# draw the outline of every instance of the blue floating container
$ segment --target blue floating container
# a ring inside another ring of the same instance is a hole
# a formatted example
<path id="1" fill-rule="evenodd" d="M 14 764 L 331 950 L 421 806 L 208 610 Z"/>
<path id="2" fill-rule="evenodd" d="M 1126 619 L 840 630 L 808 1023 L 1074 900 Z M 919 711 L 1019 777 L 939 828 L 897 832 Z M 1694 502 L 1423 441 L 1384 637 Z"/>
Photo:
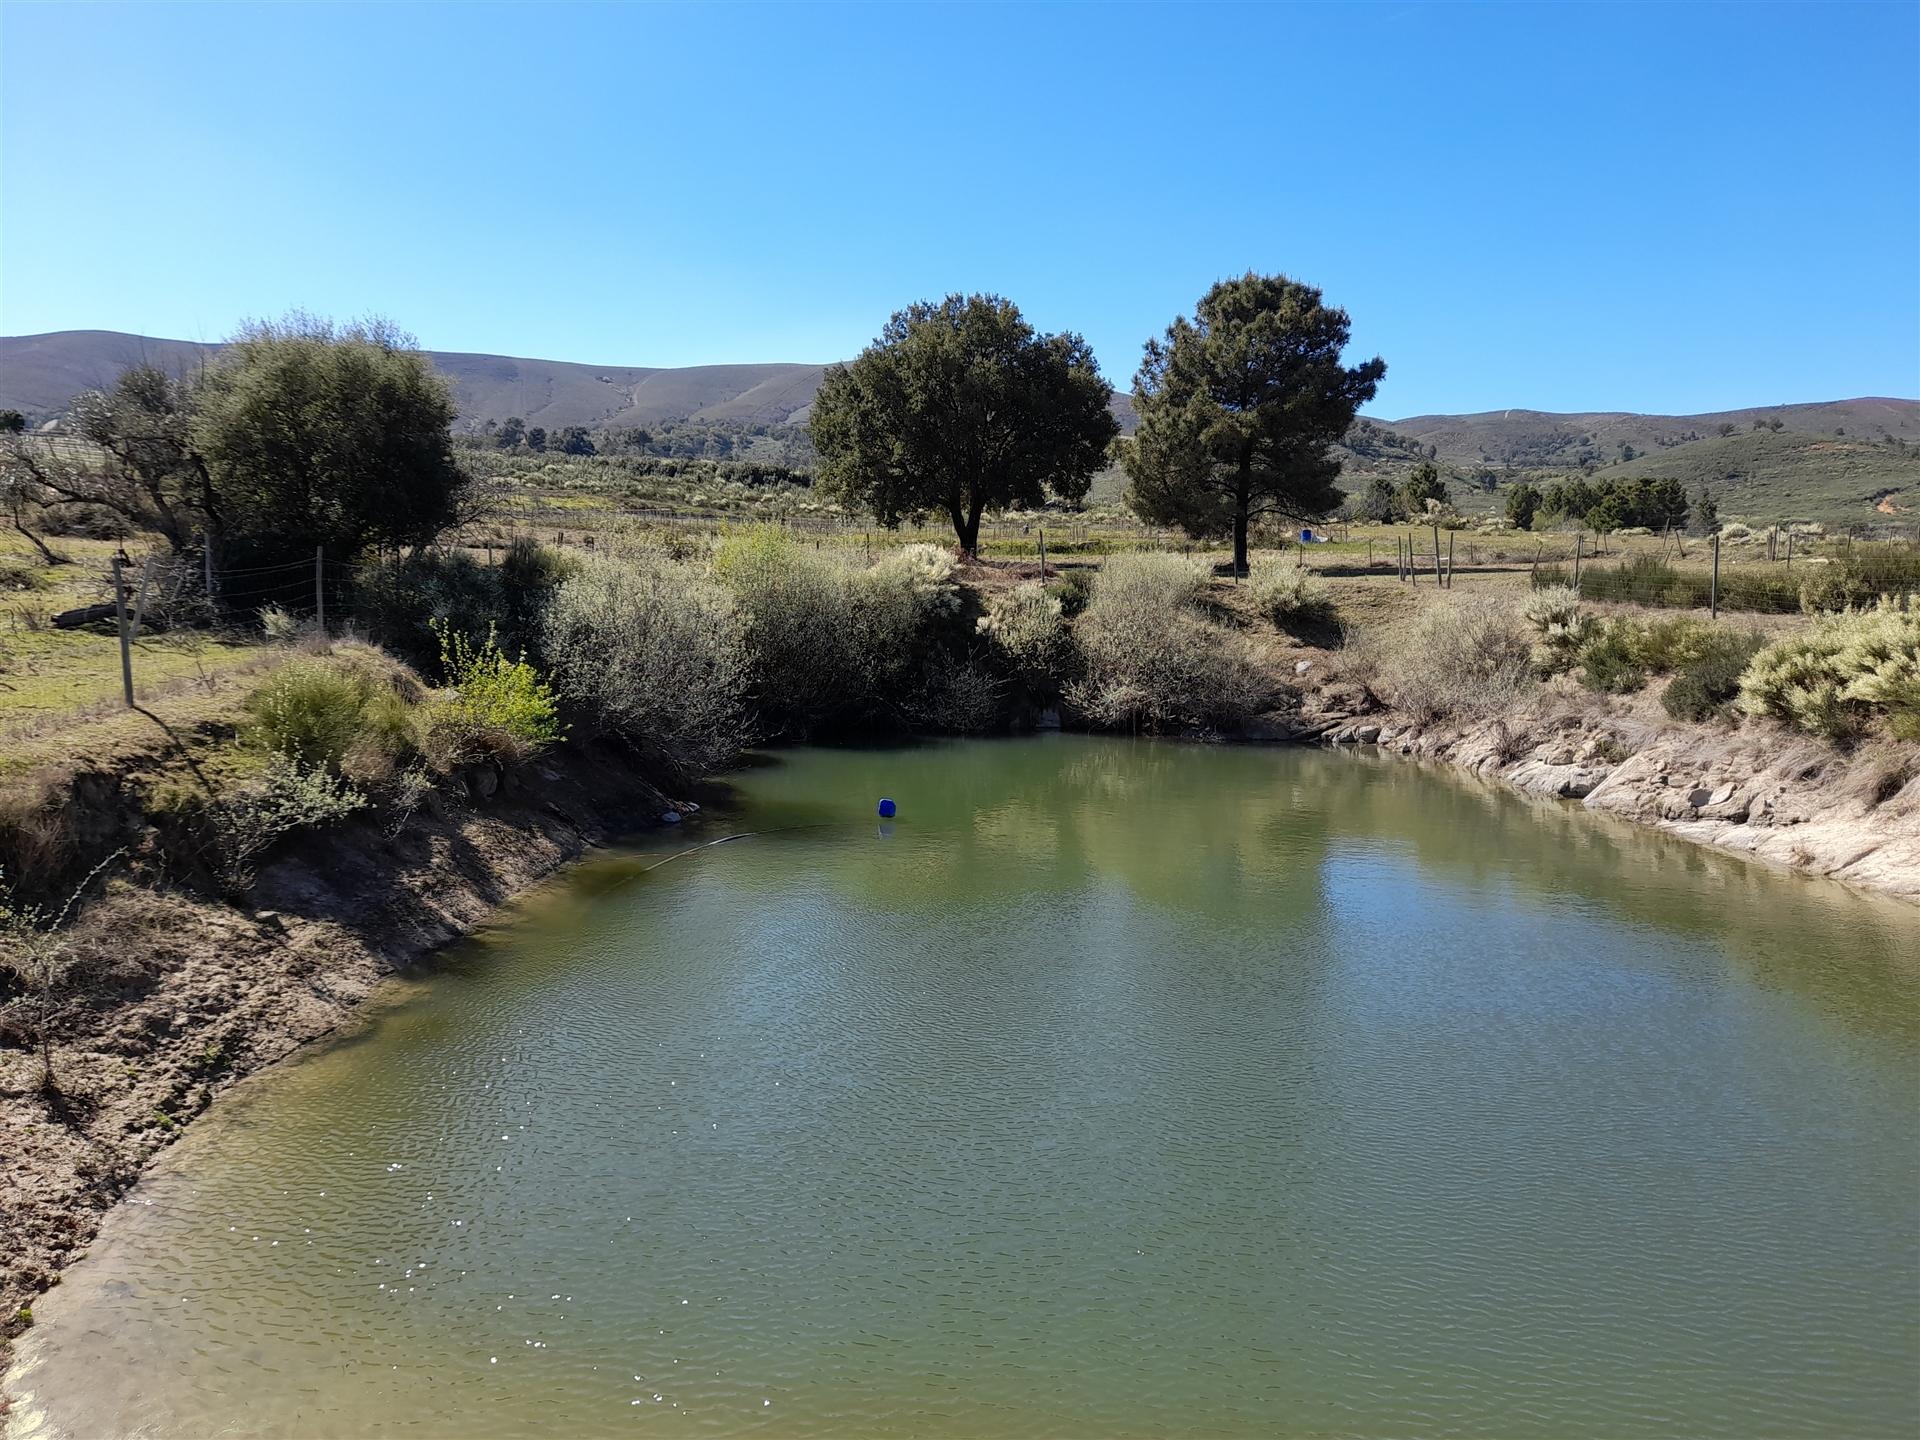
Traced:
<path id="1" fill-rule="evenodd" d="M 1303 528 L 1300 533 L 1300 539 L 1303 544 L 1308 544 L 1313 543 L 1313 532 L 1309 529 Z"/>
<path id="2" fill-rule="evenodd" d="M 890 819 L 896 815 L 897 808 L 894 799 L 883 797 L 878 801 L 877 812 L 881 818 Z"/>

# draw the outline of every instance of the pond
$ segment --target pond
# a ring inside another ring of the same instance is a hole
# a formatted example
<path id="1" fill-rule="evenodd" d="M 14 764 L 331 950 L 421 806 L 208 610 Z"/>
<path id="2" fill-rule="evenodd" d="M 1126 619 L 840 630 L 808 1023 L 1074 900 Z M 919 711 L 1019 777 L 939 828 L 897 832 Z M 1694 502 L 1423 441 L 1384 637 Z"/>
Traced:
<path id="1" fill-rule="evenodd" d="M 1920 1421 L 1920 930 L 1911 911 L 1396 760 L 1317 752 L 1050 737 L 873 752 L 795 751 L 739 775 L 737 808 L 644 849 L 601 856 L 389 995 L 351 1035 L 243 1086 L 177 1144 L 38 1311 L 14 1375 L 19 1436 L 494 1436 L 556 1434 L 847 1436 L 1911 1435 Z"/>

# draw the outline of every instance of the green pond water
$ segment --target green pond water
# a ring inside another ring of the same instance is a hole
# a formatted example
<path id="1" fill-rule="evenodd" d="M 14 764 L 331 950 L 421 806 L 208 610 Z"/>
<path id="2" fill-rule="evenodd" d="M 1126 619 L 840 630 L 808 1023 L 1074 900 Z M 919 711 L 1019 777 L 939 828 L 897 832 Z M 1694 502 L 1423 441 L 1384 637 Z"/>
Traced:
<path id="1" fill-rule="evenodd" d="M 351 1035 L 243 1086 L 174 1148 L 51 1295 L 17 1357 L 15 1433 L 24 1436 L 1714 1436 L 1910 1436 L 1920 1429 L 1920 923 L 1910 911 L 1399 762 L 1293 749 L 1224 749 L 1060 737 L 873 752 L 794 752 L 739 776 L 739 805 L 655 846 L 598 858 L 386 998 Z M 739 830 L 761 832 L 645 868 L 672 850 Z M 872 818 L 880 794 L 901 803 L 892 827 Z"/>

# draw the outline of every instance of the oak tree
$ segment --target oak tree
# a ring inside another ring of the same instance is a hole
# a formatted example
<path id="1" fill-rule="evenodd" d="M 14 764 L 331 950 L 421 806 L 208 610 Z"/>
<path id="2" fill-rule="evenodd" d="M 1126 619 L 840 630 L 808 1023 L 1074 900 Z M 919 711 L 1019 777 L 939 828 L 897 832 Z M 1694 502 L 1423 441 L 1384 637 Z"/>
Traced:
<path id="1" fill-rule="evenodd" d="M 962 553 L 976 554 L 982 514 L 1012 506 L 1039 506 L 1049 495 L 1072 502 L 1083 498 L 1118 429 L 1109 408 L 1111 388 L 1099 374 L 1091 350 L 1078 334 L 1038 334 L 1011 302 L 996 295 L 956 295 L 897 311 L 878 339 L 851 363 L 830 367 L 811 408 L 810 431 L 820 458 L 817 483 L 823 492 L 866 509 L 884 526 L 937 511 L 949 517 Z"/>

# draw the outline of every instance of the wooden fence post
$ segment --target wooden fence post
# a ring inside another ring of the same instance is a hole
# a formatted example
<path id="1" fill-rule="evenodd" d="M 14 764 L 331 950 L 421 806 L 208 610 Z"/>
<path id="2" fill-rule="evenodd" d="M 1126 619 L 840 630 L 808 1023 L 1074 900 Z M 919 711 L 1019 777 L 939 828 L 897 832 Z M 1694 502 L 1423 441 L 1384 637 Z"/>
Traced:
<path id="1" fill-rule="evenodd" d="M 136 595 L 131 626 L 131 634 L 138 635 L 142 626 L 146 604 L 154 568 L 154 555 L 149 551 L 144 561 L 140 585 Z"/>
<path id="2" fill-rule="evenodd" d="M 116 556 L 111 563 L 123 682 L 123 694 L 126 707 L 131 709 L 135 706 L 131 664 L 130 642 L 122 559 Z"/>
<path id="3" fill-rule="evenodd" d="M 1716 532 L 1712 537 L 1712 563 L 1710 585 L 1710 618 L 1717 619 L 1718 601 L 1718 582 L 1720 563 L 1720 535 Z"/>
<path id="4" fill-rule="evenodd" d="M 1442 576 L 1438 526 L 1436 522 L 1432 528 L 1434 552 L 1434 565 L 1437 587 L 1444 587 L 1445 582 Z"/>

